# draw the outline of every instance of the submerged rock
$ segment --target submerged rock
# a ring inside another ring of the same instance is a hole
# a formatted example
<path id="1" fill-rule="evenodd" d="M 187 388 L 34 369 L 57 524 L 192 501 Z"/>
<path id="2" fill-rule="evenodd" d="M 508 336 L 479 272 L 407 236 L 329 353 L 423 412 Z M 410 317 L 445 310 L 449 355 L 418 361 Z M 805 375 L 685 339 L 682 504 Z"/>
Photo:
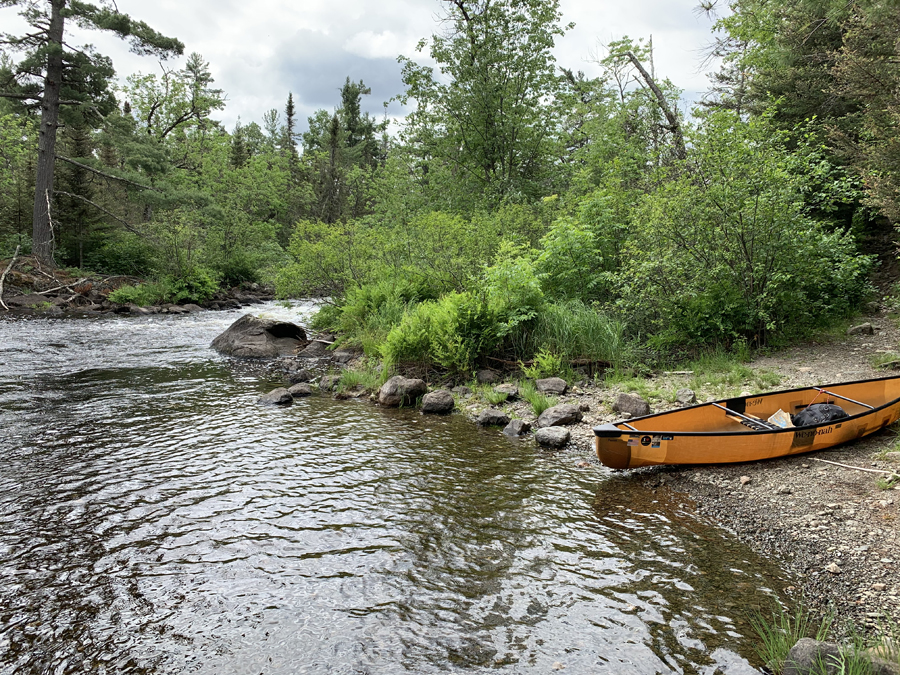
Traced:
<path id="1" fill-rule="evenodd" d="M 325 391 L 334 391 L 337 387 L 341 379 L 341 375 L 326 375 L 321 378 L 319 382 L 319 386 L 320 390 Z"/>
<path id="2" fill-rule="evenodd" d="M 271 358 L 293 354 L 299 348 L 306 344 L 306 335 L 302 328 L 292 323 L 258 318 L 248 314 L 235 321 L 228 329 L 214 339 L 211 345 L 213 349 L 227 355 L 246 358 Z"/>
<path id="3" fill-rule="evenodd" d="M 512 437 L 518 437 L 528 432 L 531 428 L 531 424 L 520 419 L 512 419 L 502 432 L 503 434 Z"/>
<path id="4" fill-rule="evenodd" d="M 267 405 L 291 405 L 293 401 L 293 395 L 286 389 L 281 386 L 258 398 L 257 403 Z"/>
<path id="5" fill-rule="evenodd" d="M 312 340 L 298 355 L 299 357 L 306 358 L 319 358 L 328 355 L 328 343 L 321 340 Z"/>
<path id="6" fill-rule="evenodd" d="M 292 396 L 293 398 L 297 398 L 309 396 L 313 394 L 312 388 L 309 384 L 305 382 L 301 382 L 293 385 L 287 390 Z"/>
<path id="7" fill-rule="evenodd" d="M 480 413 L 476 419 L 476 423 L 481 426 L 504 426 L 504 427 L 510 423 L 510 417 L 504 413 L 500 411 L 492 409 L 487 409 Z"/>
<path id="8" fill-rule="evenodd" d="M 314 378 L 314 374 L 305 368 L 301 368 L 296 371 L 292 370 L 288 372 L 287 379 L 293 384 L 311 382 Z"/>

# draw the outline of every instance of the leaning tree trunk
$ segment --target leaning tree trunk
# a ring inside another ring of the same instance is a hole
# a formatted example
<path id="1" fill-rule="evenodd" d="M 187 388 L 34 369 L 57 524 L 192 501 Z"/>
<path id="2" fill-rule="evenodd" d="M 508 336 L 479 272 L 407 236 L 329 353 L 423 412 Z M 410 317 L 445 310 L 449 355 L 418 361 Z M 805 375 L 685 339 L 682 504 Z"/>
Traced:
<path id="1" fill-rule="evenodd" d="M 671 109 L 662 91 L 651 76 L 632 52 L 626 52 L 625 54 L 639 72 L 653 93 L 656 98 L 657 103 L 669 123 L 665 128 L 669 129 L 673 135 L 676 157 L 681 160 L 686 159 L 687 154 L 682 129 L 676 113 Z"/>
<path id="2" fill-rule="evenodd" d="M 51 208 L 53 189 L 56 139 L 59 117 L 61 82 L 63 71 L 63 48 L 62 43 L 64 19 L 62 13 L 66 0 L 51 0 L 51 18 L 48 30 L 48 42 L 49 50 L 41 109 L 41 122 L 39 135 L 36 180 L 33 215 L 32 253 L 40 259 L 52 265 L 55 245 Z"/>

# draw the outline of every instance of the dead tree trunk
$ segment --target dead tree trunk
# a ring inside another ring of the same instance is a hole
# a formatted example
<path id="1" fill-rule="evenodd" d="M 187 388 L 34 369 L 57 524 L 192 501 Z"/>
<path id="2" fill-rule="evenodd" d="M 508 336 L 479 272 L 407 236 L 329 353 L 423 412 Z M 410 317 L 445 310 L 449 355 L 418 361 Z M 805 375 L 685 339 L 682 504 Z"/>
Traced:
<path id="1" fill-rule="evenodd" d="M 662 91 L 651 76 L 632 52 L 626 52 L 626 55 L 639 72 L 646 83 L 653 93 L 668 123 L 665 127 L 672 133 L 674 142 L 676 156 L 680 159 L 686 159 L 687 156 L 683 134 L 681 126 L 677 116 L 670 107 Z"/>

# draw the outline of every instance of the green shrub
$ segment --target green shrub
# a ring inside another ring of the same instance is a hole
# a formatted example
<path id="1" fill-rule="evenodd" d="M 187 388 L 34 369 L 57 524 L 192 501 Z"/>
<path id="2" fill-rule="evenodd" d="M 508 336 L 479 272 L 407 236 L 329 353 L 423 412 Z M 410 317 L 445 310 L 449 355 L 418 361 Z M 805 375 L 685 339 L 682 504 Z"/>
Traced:
<path id="1" fill-rule="evenodd" d="M 380 346 L 380 350 L 386 370 L 396 364 L 407 362 L 415 362 L 426 364 L 431 360 L 431 339 L 433 316 L 440 310 L 436 302 L 429 301 L 416 305 L 410 312 L 405 315 L 400 323 L 389 332 L 384 341 Z"/>
<path id="2" fill-rule="evenodd" d="M 484 300 L 470 293 L 450 293 L 435 301 L 426 301 L 414 306 L 388 334 L 380 349 L 386 365 L 408 362 L 416 362 L 426 365 L 437 365 L 456 374 L 470 373 L 477 357 L 489 353 L 499 342 L 503 328 L 496 315 Z"/>
<path id="3" fill-rule="evenodd" d="M 560 299 L 574 298 L 583 299 L 597 297 L 605 285 L 604 265 L 603 254 L 596 242 L 593 232 L 583 224 L 572 218 L 563 218 L 554 222 L 547 234 L 541 240 L 541 251 L 537 259 L 537 267 L 542 279 L 542 287 L 549 296 Z"/>
<path id="4" fill-rule="evenodd" d="M 156 262 L 159 252 L 154 246 L 138 236 L 128 232 L 119 232 L 113 235 L 105 235 L 102 239 L 90 242 L 84 254 L 84 265 L 98 273 L 112 275 L 145 276 L 152 274 L 156 267 Z"/>
<path id="5" fill-rule="evenodd" d="M 147 306 L 162 303 L 168 301 L 171 296 L 171 290 L 167 284 L 162 282 L 149 282 L 135 286 L 129 285 L 125 285 L 111 292 L 109 296 L 109 301 L 121 304 L 134 304 L 140 306 Z"/>
<path id="6" fill-rule="evenodd" d="M 221 277 L 223 285 L 227 288 L 238 286 L 243 282 L 260 282 L 260 271 L 254 258 L 248 251 L 238 250 L 218 264 L 214 266 L 215 271 Z"/>
<path id="7" fill-rule="evenodd" d="M 143 306 L 165 303 L 178 303 L 183 301 L 202 302 L 209 299 L 219 288 L 215 275 L 208 269 L 196 267 L 186 277 L 180 278 L 168 277 L 158 282 L 149 282 L 136 285 L 138 286 L 125 285 L 109 294 L 109 300 L 121 304 L 132 304 Z"/>
<path id="8" fill-rule="evenodd" d="M 561 358 L 557 355 L 542 347 L 541 350 L 535 355 L 531 366 L 526 366 L 520 362 L 521 368 L 526 377 L 533 379 L 539 379 L 549 377 L 556 377 L 563 373 L 564 364 Z"/>
<path id="9" fill-rule="evenodd" d="M 810 216 L 804 206 L 811 190 L 814 167 L 798 166 L 798 157 L 787 150 L 783 136 L 770 125 L 765 115 L 746 122 L 729 113 L 719 112 L 706 116 L 691 140 L 691 162 L 661 170 L 656 191 L 646 196 L 631 218 L 634 236 L 630 239 L 620 280 L 621 305 L 638 328 L 654 337 L 651 345 L 664 349 L 677 345 L 729 345 L 741 339 L 752 345 L 765 344 L 780 336 L 791 336 L 825 324 L 851 311 L 869 292 L 867 277 L 873 258 L 857 254 L 852 234 L 830 229 Z"/>
<path id="10" fill-rule="evenodd" d="M 215 272 L 205 267 L 197 266 L 185 271 L 180 277 L 167 277 L 165 284 L 169 290 L 169 302 L 178 303 L 183 301 L 198 302 L 204 302 L 213 296 L 219 288 L 218 278 Z"/>

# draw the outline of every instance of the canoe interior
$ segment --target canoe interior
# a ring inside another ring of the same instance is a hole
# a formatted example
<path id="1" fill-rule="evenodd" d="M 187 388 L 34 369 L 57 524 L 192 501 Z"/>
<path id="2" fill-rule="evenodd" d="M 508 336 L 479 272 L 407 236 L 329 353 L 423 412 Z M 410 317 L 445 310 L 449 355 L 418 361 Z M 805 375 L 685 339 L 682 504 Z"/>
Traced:
<path id="1" fill-rule="evenodd" d="M 730 399 L 714 402 L 729 410 L 724 410 L 711 403 L 651 415 L 598 428 L 596 442 L 598 456 L 604 464 L 618 468 L 630 468 L 655 464 L 718 463 L 750 461 L 822 449 L 867 435 L 896 421 L 900 413 L 900 376 L 782 391 Z M 840 406 L 851 417 L 822 425 L 773 431 L 750 427 L 746 418 L 765 420 L 780 409 L 794 415 L 812 403 L 829 403 Z"/>

